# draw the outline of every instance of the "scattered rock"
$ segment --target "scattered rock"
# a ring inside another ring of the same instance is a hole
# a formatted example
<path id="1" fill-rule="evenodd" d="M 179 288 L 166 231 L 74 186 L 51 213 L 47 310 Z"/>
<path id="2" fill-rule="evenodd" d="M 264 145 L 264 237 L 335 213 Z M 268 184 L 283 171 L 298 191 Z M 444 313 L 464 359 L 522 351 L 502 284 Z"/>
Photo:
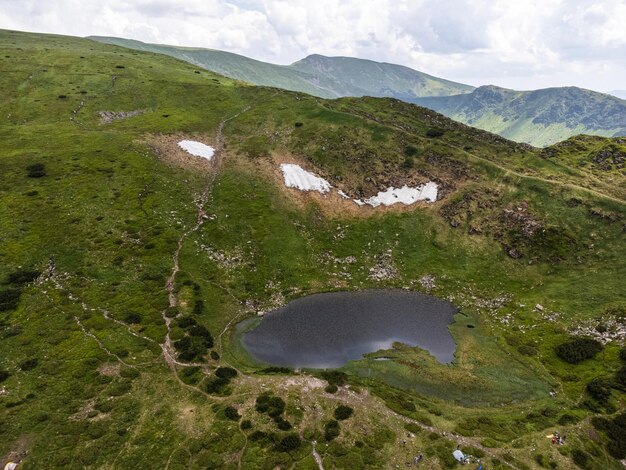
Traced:
<path id="1" fill-rule="evenodd" d="M 129 118 L 137 116 L 145 113 L 145 110 L 135 110 L 133 111 L 124 112 L 102 111 L 99 112 L 101 124 L 107 124 L 112 122 L 116 120 L 120 120 Z"/>

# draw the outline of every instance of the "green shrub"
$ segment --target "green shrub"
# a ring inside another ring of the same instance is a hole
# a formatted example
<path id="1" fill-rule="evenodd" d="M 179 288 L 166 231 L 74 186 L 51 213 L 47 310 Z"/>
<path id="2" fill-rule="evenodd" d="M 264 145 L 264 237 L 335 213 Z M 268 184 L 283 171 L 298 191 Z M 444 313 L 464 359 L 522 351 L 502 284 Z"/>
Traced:
<path id="1" fill-rule="evenodd" d="M 218 353 L 216 351 L 212 350 L 210 353 L 210 355 L 211 359 L 216 361 L 220 359 L 220 357 Z"/>
<path id="2" fill-rule="evenodd" d="M 40 178 L 46 176 L 47 174 L 45 170 L 45 165 L 42 163 L 37 163 L 29 165 L 26 167 L 27 171 L 28 177 L 35 178 Z"/>
<path id="3" fill-rule="evenodd" d="M 615 375 L 615 379 L 616 385 L 626 390 L 626 366 L 623 366 L 623 367 L 619 369 L 617 373 Z"/>
<path id="4" fill-rule="evenodd" d="M 248 419 L 242 421 L 240 426 L 242 430 L 247 430 L 252 428 L 252 422 Z"/>
<path id="5" fill-rule="evenodd" d="M 138 313 L 134 312 L 129 312 L 125 315 L 124 320 L 125 322 L 131 324 L 137 324 L 141 323 L 141 317 Z"/>
<path id="6" fill-rule="evenodd" d="M 590 459 L 588 454 L 582 450 L 578 449 L 573 449 L 571 453 L 572 459 L 576 465 L 583 469 L 587 468 Z"/>
<path id="7" fill-rule="evenodd" d="M 237 409 L 231 406 L 228 406 L 224 409 L 224 413 L 227 419 L 234 421 L 238 421 L 241 417 L 238 412 Z"/>
<path id="8" fill-rule="evenodd" d="M 404 424 L 404 428 L 408 431 L 414 434 L 416 434 L 420 433 L 422 429 L 418 424 L 411 422 Z"/>
<path id="9" fill-rule="evenodd" d="M 426 136 L 429 137 L 434 138 L 443 136 L 444 132 L 446 132 L 442 129 L 438 128 L 431 128 L 426 131 Z"/>
<path id="10" fill-rule="evenodd" d="M 558 423 L 558 424 L 562 425 L 566 425 L 573 424 L 579 421 L 580 419 L 574 415 L 566 413 L 559 418 Z"/>
<path id="11" fill-rule="evenodd" d="M 289 421 L 283 419 L 282 417 L 278 416 L 274 420 L 278 428 L 279 429 L 285 431 L 289 430 L 293 427 Z"/>
<path id="12" fill-rule="evenodd" d="M 0 370 L 0 383 L 4 382 L 6 380 L 10 377 L 10 373 L 8 371 L 4 370 Z"/>
<path id="13" fill-rule="evenodd" d="M 38 359 L 34 358 L 31 358 L 19 364 L 20 369 L 24 371 L 29 371 L 37 367 L 38 363 Z"/>
<path id="14" fill-rule="evenodd" d="M 26 284 L 35 280 L 42 272 L 35 270 L 19 269 L 13 272 L 8 275 L 6 283 L 20 286 Z"/>
<path id="15" fill-rule="evenodd" d="M 612 384 L 611 381 L 604 377 L 600 377 L 593 380 L 587 384 L 586 389 L 587 393 L 601 404 L 607 403 L 611 395 L 611 388 Z"/>
<path id="16" fill-rule="evenodd" d="M 176 321 L 177 326 L 181 328 L 187 328 L 197 324 L 196 320 L 189 316 L 185 316 L 178 318 Z"/>
<path id="17" fill-rule="evenodd" d="M 7 289 L 5 290 L 0 290 L 0 312 L 5 311 L 15 310 L 18 306 L 21 294 L 21 289 Z"/>
<path id="18" fill-rule="evenodd" d="M 329 384 L 324 388 L 325 392 L 332 394 L 336 393 L 338 391 L 338 387 L 334 384 Z"/>
<path id="19" fill-rule="evenodd" d="M 295 450 L 299 448 L 301 444 L 301 440 L 299 436 L 295 433 L 291 433 L 282 438 L 276 445 L 276 450 L 280 452 L 289 452 Z"/>
<path id="20" fill-rule="evenodd" d="M 533 356 L 537 355 L 539 351 L 538 350 L 537 348 L 531 345 L 525 344 L 526 345 L 522 345 L 517 348 L 519 353 L 526 356 Z"/>
<path id="21" fill-rule="evenodd" d="M 322 371 L 321 376 L 331 385 L 342 386 L 347 383 L 347 376 L 345 373 L 338 371 Z"/>
<path id="22" fill-rule="evenodd" d="M 230 367 L 218 367 L 215 372 L 215 376 L 221 378 L 226 379 L 230 379 L 236 377 L 238 374 L 236 370 Z"/>
<path id="23" fill-rule="evenodd" d="M 577 338 L 561 344 L 556 349 L 556 353 L 558 357 L 567 362 L 573 364 L 577 364 L 587 359 L 593 358 L 595 355 L 603 349 L 602 344 L 596 340 L 589 338 Z"/>
<path id="24" fill-rule="evenodd" d="M 353 412 L 353 410 L 350 406 L 340 405 L 335 409 L 334 413 L 334 417 L 338 420 L 344 420 L 348 419 L 352 416 Z"/>
<path id="25" fill-rule="evenodd" d="M 326 441 L 331 441 L 338 437 L 340 433 L 340 426 L 337 420 L 331 420 L 325 424 L 324 429 L 324 437 Z"/>
<path id="26" fill-rule="evenodd" d="M 228 385 L 229 381 L 230 380 L 218 377 L 214 377 L 206 381 L 205 386 L 205 391 L 210 394 L 216 394 L 221 393 L 226 385 Z"/>
<path id="27" fill-rule="evenodd" d="M 592 418 L 592 423 L 595 428 L 606 433 L 609 439 L 609 443 L 607 445 L 608 452 L 615 458 L 619 460 L 626 458 L 626 412 L 624 412 L 611 419 L 596 417 Z"/>

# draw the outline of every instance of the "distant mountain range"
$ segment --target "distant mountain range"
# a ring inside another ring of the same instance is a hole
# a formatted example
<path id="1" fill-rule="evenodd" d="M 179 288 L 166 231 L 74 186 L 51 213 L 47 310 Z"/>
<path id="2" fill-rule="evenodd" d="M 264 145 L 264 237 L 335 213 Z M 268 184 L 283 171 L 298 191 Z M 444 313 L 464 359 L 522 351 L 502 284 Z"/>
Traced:
<path id="1" fill-rule="evenodd" d="M 492 86 L 474 87 L 436 77 L 399 65 L 346 57 L 327 57 L 320 55 L 311 55 L 290 65 L 277 65 L 259 61 L 224 51 L 151 44 L 120 38 L 93 36 L 89 39 L 132 49 L 166 54 L 231 78 L 257 85 L 269 86 L 306 93 L 324 98 L 355 96 L 391 97 L 430 108 L 460 122 L 498 134 L 509 139 L 538 146 L 547 146 L 577 134 L 608 136 L 626 135 L 626 101 L 614 96 L 574 87 L 551 88 L 531 91 L 518 91 Z M 615 96 L 626 92 L 614 91 Z"/>
<path id="2" fill-rule="evenodd" d="M 546 146 L 566 139 L 576 134 L 588 134 L 606 136 L 626 135 L 626 101 L 613 96 L 575 87 L 550 88 L 531 91 L 518 91 L 492 86 L 481 86 L 469 94 L 440 97 L 419 98 L 411 101 L 441 113 L 455 120 L 496 133 L 511 140 L 530 143 L 536 146 Z"/>

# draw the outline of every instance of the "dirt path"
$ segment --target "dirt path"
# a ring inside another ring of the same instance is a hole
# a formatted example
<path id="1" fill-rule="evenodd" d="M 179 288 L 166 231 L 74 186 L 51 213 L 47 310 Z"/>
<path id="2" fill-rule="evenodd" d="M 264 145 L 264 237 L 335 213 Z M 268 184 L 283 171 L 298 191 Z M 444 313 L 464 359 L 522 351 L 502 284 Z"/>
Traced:
<path id="1" fill-rule="evenodd" d="M 224 147 L 224 139 L 223 130 L 226 123 L 234 119 L 243 113 L 249 110 L 251 106 L 247 106 L 238 113 L 223 120 L 218 127 L 216 133 L 214 154 L 210 162 L 210 171 L 204 188 L 202 192 L 195 202 L 197 213 L 196 223 L 193 227 L 182 234 L 177 243 L 177 247 L 172 258 L 172 270 L 166 281 L 165 288 L 168 294 L 169 307 L 177 307 L 177 300 L 175 290 L 175 284 L 176 276 L 180 270 L 179 263 L 180 253 L 186 241 L 193 233 L 197 232 L 208 218 L 204 208 L 207 202 L 215 181 L 219 173 Z M 166 335 L 162 347 L 164 358 L 172 371 L 176 374 L 176 365 L 183 366 L 202 366 L 206 364 L 183 363 L 176 360 L 170 336 L 171 330 L 171 324 L 173 319 L 167 316 L 167 309 L 162 311 L 162 316 L 167 328 Z M 220 348 L 221 346 L 221 334 L 220 336 Z"/>
<path id="2" fill-rule="evenodd" d="M 320 455 L 317 451 L 316 449 L 317 441 L 313 440 L 312 442 L 311 440 L 312 448 L 312 454 L 318 466 L 319 470 L 324 470 L 323 463 L 322 459 Z"/>

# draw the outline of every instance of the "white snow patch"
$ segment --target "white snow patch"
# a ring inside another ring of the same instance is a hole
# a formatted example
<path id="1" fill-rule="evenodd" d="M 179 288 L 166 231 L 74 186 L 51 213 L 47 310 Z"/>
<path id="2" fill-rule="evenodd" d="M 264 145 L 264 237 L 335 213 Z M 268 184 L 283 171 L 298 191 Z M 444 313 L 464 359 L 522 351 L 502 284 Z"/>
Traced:
<path id="1" fill-rule="evenodd" d="M 309 191 L 311 190 L 323 193 L 330 191 L 331 185 L 325 180 L 303 169 L 299 165 L 293 164 L 281 164 L 280 168 L 283 174 L 284 182 L 287 187 L 294 188 L 304 191 Z"/>
<path id="2" fill-rule="evenodd" d="M 363 202 L 374 207 L 381 205 L 389 206 L 398 203 L 409 205 L 419 201 L 435 202 L 437 198 L 438 186 L 433 182 L 429 182 L 416 188 L 411 188 L 405 185 L 401 188 L 397 188 L 389 187 L 386 191 L 377 193 L 377 195 L 367 199 Z M 358 201 L 354 201 L 360 205 Z"/>
<path id="3" fill-rule="evenodd" d="M 343 198 L 345 199 L 349 199 L 349 197 L 346 193 L 341 190 L 338 190 L 338 194 Z"/>
<path id="4" fill-rule="evenodd" d="M 352 200 L 358 205 L 361 206 L 365 205 L 365 202 L 361 201 L 363 200 L 357 199 Z"/>
<path id="5" fill-rule="evenodd" d="M 211 160 L 214 154 L 214 148 L 200 142 L 189 140 L 183 140 L 178 142 L 178 146 L 190 154 L 196 156 L 204 158 Z"/>

